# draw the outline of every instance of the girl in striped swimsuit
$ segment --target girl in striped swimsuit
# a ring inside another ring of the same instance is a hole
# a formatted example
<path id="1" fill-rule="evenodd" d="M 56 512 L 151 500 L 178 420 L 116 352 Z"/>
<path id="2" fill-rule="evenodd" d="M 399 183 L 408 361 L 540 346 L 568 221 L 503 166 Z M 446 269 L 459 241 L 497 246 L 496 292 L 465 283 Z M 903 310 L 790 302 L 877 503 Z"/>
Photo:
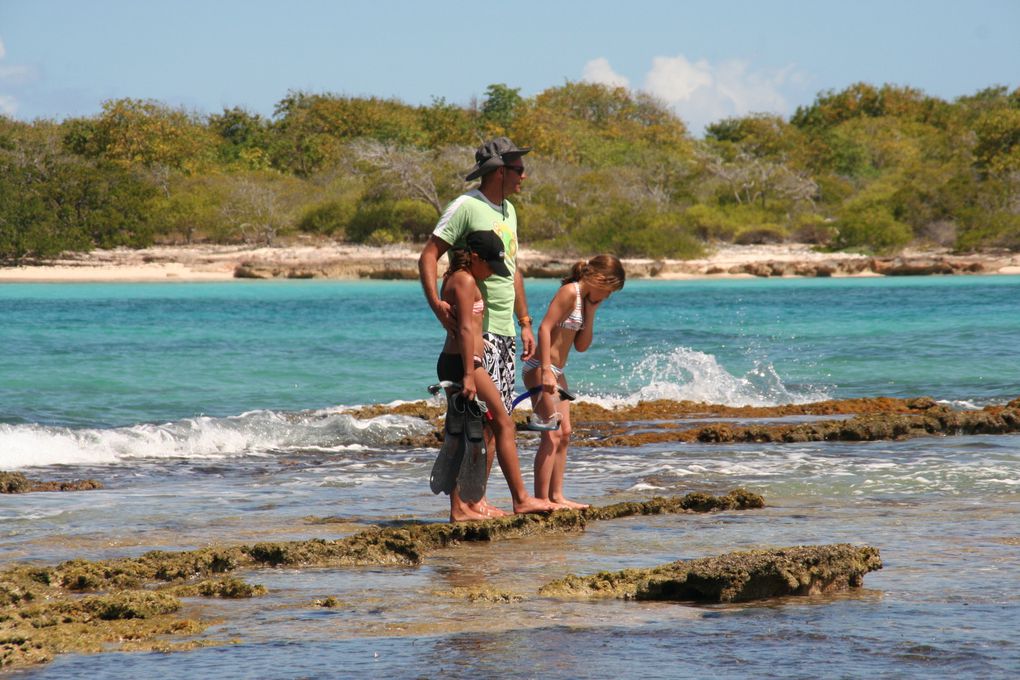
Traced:
<path id="1" fill-rule="evenodd" d="M 575 264 L 570 275 L 562 280 L 562 286 L 553 297 L 538 333 L 538 350 L 524 365 L 523 381 L 528 388 L 540 385 L 543 391 L 532 397 L 533 408 L 542 419 L 547 421 L 558 412 L 560 416 L 560 429 L 542 432 L 539 448 L 535 458 L 535 497 L 550 501 L 560 508 L 584 508 L 589 506 L 569 500 L 564 496 L 563 487 L 567 451 L 571 430 L 569 402 L 557 399 L 557 385 L 568 388 L 564 370 L 571 347 L 582 353 L 591 345 L 596 311 L 600 303 L 625 285 L 625 273 L 619 259 L 611 255 L 599 255 L 587 261 L 580 261 Z"/>

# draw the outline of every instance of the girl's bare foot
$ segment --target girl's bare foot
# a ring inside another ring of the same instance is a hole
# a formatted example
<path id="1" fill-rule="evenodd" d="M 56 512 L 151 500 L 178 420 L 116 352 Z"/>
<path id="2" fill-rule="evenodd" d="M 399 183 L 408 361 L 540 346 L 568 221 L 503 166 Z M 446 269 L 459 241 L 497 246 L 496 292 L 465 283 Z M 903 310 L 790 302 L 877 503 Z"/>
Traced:
<path id="1" fill-rule="evenodd" d="M 477 520 L 482 520 L 487 519 L 487 516 L 481 513 L 476 511 L 467 504 L 463 504 L 457 507 L 451 507 L 450 517 L 450 521 L 453 522 Z"/>
<path id="2" fill-rule="evenodd" d="M 537 513 L 549 512 L 557 509 L 555 504 L 549 501 L 532 497 L 524 497 L 518 502 L 513 502 L 514 514 Z"/>
<path id="3" fill-rule="evenodd" d="M 479 504 L 483 513 L 488 517 L 493 518 L 505 517 L 511 514 L 495 506 L 490 505 L 484 498 Z"/>
<path id="4" fill-rule="evenodd" d="M 590 507 L 590 505 L 572 501 L 568 499 L 563 498 L 553 501 L 555 504 L 561 508 L 573 509 L 578 510 L 582 509 L 586 509 Z"/>
<path id="5" fill-rule="evenodd" d="M 506 516 L 510 514 L 488 503 L 486 499 L 484 498 L 476 503 L 467 504 L 471 511 L 482 515 L 488 518 L 494 518 Z"/>

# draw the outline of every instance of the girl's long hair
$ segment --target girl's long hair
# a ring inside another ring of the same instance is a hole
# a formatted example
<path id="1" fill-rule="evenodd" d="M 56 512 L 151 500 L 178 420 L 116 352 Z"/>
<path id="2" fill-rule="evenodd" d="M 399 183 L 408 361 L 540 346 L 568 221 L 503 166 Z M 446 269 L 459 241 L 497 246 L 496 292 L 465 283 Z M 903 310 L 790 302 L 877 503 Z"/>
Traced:
<path id="1" fill-rule="evenodd" d="M 466 249 L 459 248 L 449 250 L 449 265 L 447 270 L 444 274 L 444 279 L 447 278 L 455 272 L 464 269 L 469 269 L 471 265 L 471 252 Z"/>
<path id="2" fill-rule="evenodd" d="M 608 254 L 601 254 L 586 260 L 579 260 L 573 266 L 570 274 L 561 280 L 563 285 L 574 282 L 585 280 L 599 286 L 615 291 L 622 289 L 625 283 L 625 273 L 621 261 L 615 256 Z"/>

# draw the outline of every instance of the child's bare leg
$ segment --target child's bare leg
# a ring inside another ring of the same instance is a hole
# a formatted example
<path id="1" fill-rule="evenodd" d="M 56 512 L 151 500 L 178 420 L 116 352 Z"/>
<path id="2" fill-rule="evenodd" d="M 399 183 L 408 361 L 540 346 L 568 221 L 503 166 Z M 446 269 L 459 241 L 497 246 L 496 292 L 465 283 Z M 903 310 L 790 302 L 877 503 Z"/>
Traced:
<path id="1" fill-rule="evenodd" d="M 570 417 L 570 402 L 564 400 L 559 403 L 560 423 L 559 431 L 548 433 L 559 435 L 555 452 L 552 459 L 548 499 L 559 506 L 574 509 L 582 509 L 590 506 L 570 500 L 565 497 L 563 488 L 567 456 L 572 428 Z M 567 387 L 564 379 L 561 375 L 560 383 L 563 387 Z"/>
<path id="2" fill-rule="evenodd" d="M 558 442 L 557 432 L 543 432 L 535 458 L 534 467 L 534 491 L 537 498 L 550 499 L 550 483 L 552 479 Z"/>
<path id="3" fill-rule="evenodd" d="M 555 509 L 554 505 L 547 501 L 530 496 L 526 490 L 520 470 L 515 438 L 516 434 L 513 425 L 503 405 L 497 388 L 483 368 L 478 368 L 475 372 L 476 385 L 480 396 L 489 406 L 489 412 L 493 414 L 492 423 L 496 440 L 496 455 L 512 496 L 514 512 L 518 514 L 536 512 L 544 512 Z"/>
<path id="4" fill-rule="evenodd" d="M 450 495 L 450 522 L 487 519 L 487 516 L 476 511 L 470 504 L 466 503 L 460 498 L 458 490 L 455 488 Z"/>
<path id="5" fill-rule="evenodd" d="M 483 431 L 485 441 L 487 456 L 487 472 L 486 477 L 488 477 L 495 458 L 496 447 L 494 434 L 490 425 L 486 421 Z M 490 504 L 484 496 L 480 501 L 469 505 L 473 511 L 478 512 L 489 518 L 502 517 L 510 514 L 503 510 Z"/>
<path id="6" fill-rule="evenodd" d="M 559 436 L 559 431 L 544 431 L 541 436 L 534 462 L 534 492 L 536 497 L 545 500 L 550 500 L 550 488 Z M 539 393 L 531 397 L 532 409 L 544 420 L 548 420 L 552 413 L 548 407 L 553 401 L 542 398 L 543 394 Z M 533 369 L 524 375 L 525 387 L 532 388 L 538 386 L 539 374 L 538 369 Z"/>

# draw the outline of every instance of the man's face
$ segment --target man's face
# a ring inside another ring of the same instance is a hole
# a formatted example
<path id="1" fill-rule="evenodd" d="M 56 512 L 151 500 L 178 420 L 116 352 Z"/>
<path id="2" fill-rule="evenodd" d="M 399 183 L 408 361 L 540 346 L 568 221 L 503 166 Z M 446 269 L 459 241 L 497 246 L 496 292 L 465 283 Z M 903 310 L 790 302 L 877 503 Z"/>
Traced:
<path id="1" fill-rule="evenodd" d="M 511 195 L 520 192 L 522 182 L 526 175 L 522 158 L 523 157 L 517 156 L 504 159 L 504 164 L 499 170 L 503 175 L 503 191 L 504 195 Z"/>

